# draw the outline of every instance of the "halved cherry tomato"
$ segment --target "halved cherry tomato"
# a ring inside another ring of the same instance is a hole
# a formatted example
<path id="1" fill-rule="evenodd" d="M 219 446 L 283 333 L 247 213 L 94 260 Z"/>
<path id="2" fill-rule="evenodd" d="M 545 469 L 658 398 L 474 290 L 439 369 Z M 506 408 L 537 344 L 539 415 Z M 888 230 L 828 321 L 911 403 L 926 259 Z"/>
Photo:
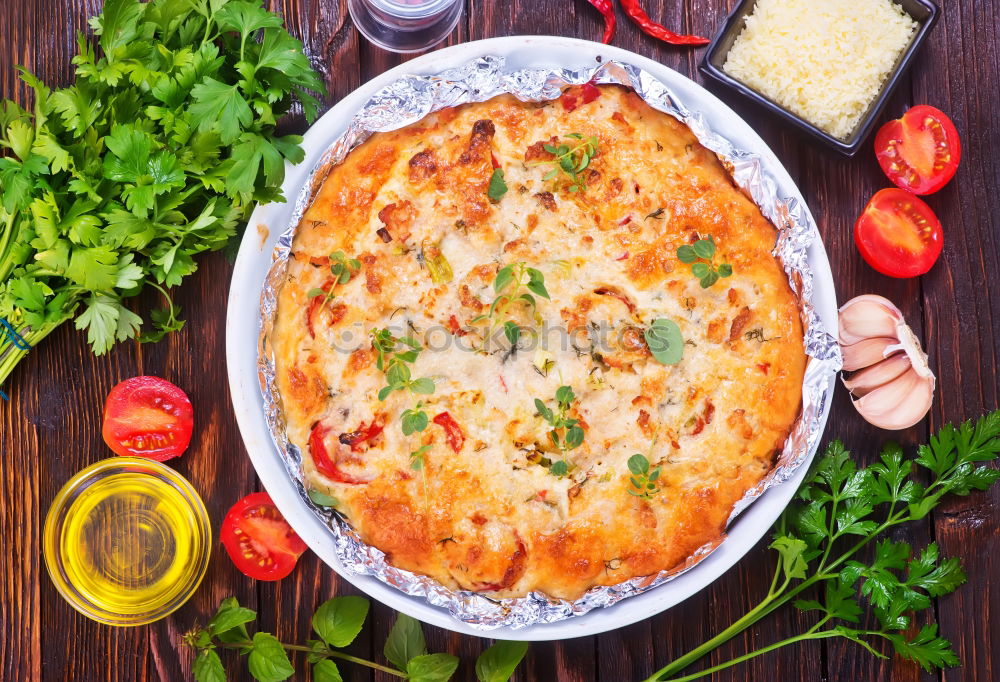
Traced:
<path id="1" fill-rule="evenodd" d="M 438 414 L 433 418 L 433 422 L 441 426 L 445 431 L 446 441 L 455 453 L 460 452 L 463 446 L 465 437 L 458 423 L 452 417 L 447 411 Z"/>
<path id="2" fill-rule="evenodd" d="M 959 164 L 961 155 L 961 145 L 958 133 L 951 119 L 938 109 L 924 104 L 910 108 L 901 118 L 886 123 L 878 132 L 875 139 L 875 150 L 878 162 L 889 179 L 900 188 L 919 195 L 934 193 L 947 184 L 954 175 Z"/>
<path id="3" fill-rule="evenodd" d="M 224 519 L 220 534 L 220 538 L 230 557 L 240 571 L 249 577 L 259 580 L 272 581 L 286 577 L 295 566 L 300 555 L 307 549 L 306 545 L 285 520 L 267 493 L 261 492 L 248 495 L 234 505 Z"/>
<path id="4" fill-rule="evenodd" d="M 887 275 L 899 278 L 912 277 L 926 273 L 934 264 L 940 255 L 943 245 L 943 235 L 941 223 L 928 205 L 913 194 L 894 188 L 878 191 L 872 198 L 855 224 L 854 238 L 861 255 L 876 270 Z"/>
<path id="5" fill-rule="evenodd" d="M 152 376 L 140 376 L 128 379 L 115 386 L 108 395 L 104 408 L 102 434 L 107 445 L 118 455 L 147 457 L 159 462 L 178 456 L 184 452 L 190 443 L 193 426 L 193 409 L 187 395 L 175 385 L 161 378 Z"/>

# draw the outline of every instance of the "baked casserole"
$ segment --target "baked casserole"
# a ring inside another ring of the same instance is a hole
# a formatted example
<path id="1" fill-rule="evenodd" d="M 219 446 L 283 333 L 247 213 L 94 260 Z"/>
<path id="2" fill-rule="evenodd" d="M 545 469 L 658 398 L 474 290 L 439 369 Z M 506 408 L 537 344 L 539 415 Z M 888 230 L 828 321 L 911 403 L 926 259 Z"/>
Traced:
<path id="1" fill-rule="evenodd" d="M 288 439 L 301 450 L 304 480 L 395 566 L 431 576 L 448 587 L 508 598 L 534 592 L 574 600 L 592 586 L 613 584 L 681 566 L 700 548 L 720 541 L 734 504 L 771 469 L 799 413 L 805 363 L 800 306 L 773 251 L 777 232 L 685 125 L 651 107 L 625 87 L 588 85 L 569 88 L 558 101 L 525 104 L 510 95 L 443 110 L 401 130 L 375 134 L 330 170 L 297 228 L 271 340 Z"/>

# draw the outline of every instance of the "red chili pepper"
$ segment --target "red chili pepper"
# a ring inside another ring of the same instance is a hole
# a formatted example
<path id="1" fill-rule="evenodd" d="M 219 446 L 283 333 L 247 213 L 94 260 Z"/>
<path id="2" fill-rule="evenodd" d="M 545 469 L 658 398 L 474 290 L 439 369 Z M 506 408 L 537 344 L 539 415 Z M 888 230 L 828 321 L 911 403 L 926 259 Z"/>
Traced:
<path id="1" fill-rule="evenodd" d="M 639 0 L 621 0 L 622 6 L 628 15 L 640 28 L 646 34 L 673 45 L 704 45 L 710 42 L 708 39 L 700 36 L 679 34 L 672 31 L 652 20 L 639 4 Z"/>
<path id="2" fill-rule="evenodd" d="M 492 167 L 494 170 L 499 168 L 501 167 L 499 162 L 496 156 L 491 151 L 491 161 Z"/>
<path id="3" fill-rule="evenodd" d="M 447 443 L 455 453 L 459 453 L 463 447 L 465 438 L 463 433 L 457 422 L 456 422 L 447 411 L 439 414 L 433 418 L 433 422 L 441 426 L 445 430 Z"/>
<path id="4" fill-rule="evenodd" d="M 616 19 L 612 4 L 612 0 L 588 0 L 592 6 L 599 11 L 604 19 L 605 25 L 604 34 L 602 38 L 603 43 L 608 44 L 612 41 L 616 27 Z"/>
<path id="5" fill-rule="evenodd" d="M 326 447 L 325 438 L 331 429 L 318 421 L 313 427 L 309 439 L 309 447 L 316 469 L 323 475 L 332 480 L 348 484 L 359 484 L 368 482 L 342 472 L 335 461 L 330 455 Z"/>

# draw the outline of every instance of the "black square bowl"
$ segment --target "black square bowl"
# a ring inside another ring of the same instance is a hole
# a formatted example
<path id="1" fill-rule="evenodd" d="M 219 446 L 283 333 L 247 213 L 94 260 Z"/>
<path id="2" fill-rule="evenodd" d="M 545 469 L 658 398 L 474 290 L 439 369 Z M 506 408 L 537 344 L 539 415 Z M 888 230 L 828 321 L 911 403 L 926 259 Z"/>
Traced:
<path id="1" fill-rule="evenodd" d="M 729 52 L 744 26 L 745 19 L 754 9 L 757 0 L 743 0 L 733 10 L 708 48 L 699 68 L 707 76 L 743 94 L 788 122 L 822 141 L 828 146 L 847 156 L 855 155 L 868 136 L 881 111 L 903 75 L 913 60 L 917 51 L 938 19 L 939 9 L 931 0 L 893 0 L 919 24 L 917 30 L 867 111 L 847 139 L 840 139 L 829 134 L 728 74 L 722 69 Z"/>

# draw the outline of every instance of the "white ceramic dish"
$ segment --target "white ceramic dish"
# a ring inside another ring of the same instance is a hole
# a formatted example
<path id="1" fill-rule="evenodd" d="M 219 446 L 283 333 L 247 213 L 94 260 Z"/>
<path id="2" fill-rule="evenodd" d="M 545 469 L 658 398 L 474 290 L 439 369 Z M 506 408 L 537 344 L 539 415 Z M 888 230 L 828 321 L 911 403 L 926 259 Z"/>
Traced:
<path id="1" fill-rule="evenodd" d="M 768 490 L 730 526 L 727 539 L 694 569 L 657 588 L 609 607 L 566 620 L 516 629 L 504 628 L 482 631 L 452 617 L 447 611 L 405 594 L 372 577 L 354 574 L 339 563 L 329 531 L 299 496 L 272 441 L 265 422 L 257 370 L 260 292 L 277 236 L 286 228 L 292 212 L 291 203 L 258 206 L 251 217 L 235 265 L 228 306 L 226 351 L 233 406 L 247 450 L 259 476 L 278 508 L 311 549 L 346 580 L 382 603 L 430 624 L 466 634 L 516 640 L 555 640 L 591 635 L 629 625 L 665 610 L 703 589 L 744 556 L 767 532 L 788 503 L 806 473 L 808 462 L 788 481 Z M 804 200 L 784 168 L 758 135 L 726 105 L 693 81 L 649 59 L 621 49 L 587 41 L 561 37 L 523 36 L 491 39 L 454 46 L 416 58 L 389 71 L 358 88 L 323 115 L 304 136 L 305 162 L 286 169 L 284 195 L 294 201 L 311 169 L 332 140 L 343 133 L 351 117 L 376 91 L 405 74 L 434 74 L 487 54 L 503 56 L 511 69 L 546 66 L 578 68 L 608 58 L 629 62 L 649 71 L 675 91 L 690 109 L 701 111 L 712 129 L 723 131 L 735 145 L 760 155 L 779 187 L 779 195 Z M 808 254 L 814 277 L 814 306 L 828 329 L 836 329 L 837 302 L 827 255 L 817 234 Z M 823 421 L 828 413 L 833 390 L 829 390 Z"/>

